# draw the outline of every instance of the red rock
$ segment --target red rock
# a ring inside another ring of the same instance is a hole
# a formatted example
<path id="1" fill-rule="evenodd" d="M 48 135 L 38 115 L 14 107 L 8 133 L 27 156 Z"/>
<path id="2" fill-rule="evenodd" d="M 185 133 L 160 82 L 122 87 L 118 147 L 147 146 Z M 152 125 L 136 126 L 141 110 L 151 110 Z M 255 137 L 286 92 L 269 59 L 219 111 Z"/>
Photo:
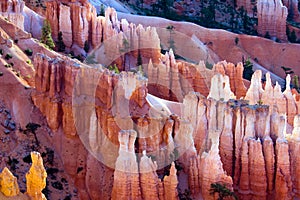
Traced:
<path id="1" fill-rule="evenodd" d="M 276 141 L 276 150 L 275 152 L 277 164 L 276 168 L 275 185 L 275 199 L 292 199 L 292 183 L 290 169 L 290 157 L 288 151 L 288 144 L 286 140 L 282 138 L 278 138 Z"/>
<path id="2" fill-rule="evenodd" d="M 249 169 L 250 189 L 252 194 L 252 198 L 255 199 L 266 199 L 267 195 L 266 190 L 267 192 L 267 186 L 266 181 L 267 183 L 266 171 L 264 157 L 262 149 L 262 145 L 260 139 L 256 140 L 249 140 Z"/>
<path id="3" fill-rule="evenodd" d="M 266 167 L 267 183 L 267 188 L 268 196 L 273 198 L 274 183 L 275 165 L 275 161 L 274 148 L 272 139 L 268 136 L 267 135 L 264 139 L 263 144 L 263 150 Z"/>

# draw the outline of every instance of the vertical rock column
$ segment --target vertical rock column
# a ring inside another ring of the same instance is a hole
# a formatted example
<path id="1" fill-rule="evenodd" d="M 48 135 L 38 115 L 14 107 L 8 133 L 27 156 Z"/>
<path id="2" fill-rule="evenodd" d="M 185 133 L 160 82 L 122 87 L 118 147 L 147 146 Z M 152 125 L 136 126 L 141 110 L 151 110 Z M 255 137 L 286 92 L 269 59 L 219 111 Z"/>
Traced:
<path id="1" fill-rule="evenodd" d="M 114 176 L 114 181 L 112 193 L 112 200 L 127 199 L 131 199 L 136 200 L 141 199 L 141 189 L 139 183 L 139 179 L 138 164 L 136 158 L 134 147 L 135 139 L 136 141 L 137 133 L 133 130 L 121 130 L 118 137 L 120 145 L 119 151 L 119 155 L 116 162 Z"/>
<path id="2" fill-rule="evenodd" d="M 17 195 L 20 193 L 19 188 L 17 181 L 17 178 L 5 167 L 1 173 L 0 174 L 0 192 L 4 194 L 4 195 L 8 197 L 12 197 Z"/>
<path id="3" fill-rule="evenodd" d="M 292 135 L 292 136 L 289 141 L 289 148 L 291 159 L 291 175 L 293 186 L 293 191 L 295 195 L 295 199 L 300 198 L 300 159 L 299 155 L 300 149 L 300 115 L 296 115 L 294 119 L 294 129 Z"/>
<path id="4" fill-rule="evenodd" d="M 30 197 L 33 200 L 44 200 L 46 199 L 42 191 L 46 186 L 46 178 L 47 176 L 46 171 L 43 165 L 43 160 L 41 156 L 38 152 L 31 152 L 32 165 L 29 171 L 26 175 L 26 181 L 27 193 Z"/>
<path id="5" fill-rule="evenodd" d="M 70 7 L 62 4 L 60 4 L 59 7 L 59 20 L 59 32 L 62 32 L 63 41 L 66 46 L 70 48 L 72 45 L 73 40 L 72 35 L 72 25 L 71 18 Z"/>

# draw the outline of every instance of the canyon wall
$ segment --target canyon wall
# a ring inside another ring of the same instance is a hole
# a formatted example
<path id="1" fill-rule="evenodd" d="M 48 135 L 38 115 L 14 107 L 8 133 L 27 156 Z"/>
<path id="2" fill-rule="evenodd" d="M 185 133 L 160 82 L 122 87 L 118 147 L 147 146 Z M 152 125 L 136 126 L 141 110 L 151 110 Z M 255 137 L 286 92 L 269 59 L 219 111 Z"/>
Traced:
<path id="1" fill-rule="evenodd" d="M 201 160 L 206 154 L 207 145 L 214 146 L 214 140 L 219 149 L 215 149 L 214 162 L 209 162 L 210 166 L 205 174 L 211 174 L 205 180 L 214 180 L 214 174 L 225 182 L 230 183 L 230 179 L 232 178 L 234 190 L 241 199 L 286 199 L 299 198 L 297 177 L 299 176 L 295 170 L 293 163 L 297 163 L 297 156 L 288 152 L 295 152 L 299 143 L 298 132 L 298 125 L 299 115 L 290 114 L 294 119 L 294 130 L 287 128 L 289 119 L 289 113 L 287 119 L 285 115 L 277 113 L 277 108 L 283 105 L 277 100 L 277 105 L 273 104 L 267 105 L 258 104 L 254 105 L 249 105 L 254 97 L 261 91 L 263 96 L 272 94 L 269 83 L 261 90 L 252 90 L 255 84 L 255 78 L 253 78 L 246 97 L 249 101 L 237 100 L 230 100 L 227 102 L 217 100 L 226 98 L 226 94 L 230 94 L 230 90 L 211 88 L 212 98 L 207 99 L 204 97 L 192 93 L 185 97 L 184 104 L 184 109 L 188 110 L 183 117 L 188 119 L 193 124 L 194 130 L 193 135 L 195 146 L 200 153 L 203 152 L 201 158 L 191 161 L 189 177 L 189 184 L 191 191 L 196 195 L 200 190 L 204 196 L 209 189 L 209 185 L 202 183 L 200 172 L 205 169 L 205 164 L 201 164 Z M 224 173 L 211 173 L 212 170 L 222 172 L 223 169 L 229 177 L 224 176 Z M 216 85 L 224 80 L 220 79 L 214 79 Z M 285 97 L 288 92 L 284 92 L 282 101 Z M 254 77 L 257 77 L 258 70 Z M 221 161 L 217 161 L 219 156 Z M 274 100 L 271 96 L 270 101 Z M 256 95 L 253 91 L 257 91 Z M 219 96 L 216 94 L 224 94 Z M 269 110 L 273 107 L 273 111 Z"/>
<path id="2" fill-rule="evenodd" d="M 300 18 L 298 7 L 298 1 L 296 0 L 282 0 L 284 7 L 285 5 L 288 9 L 288 18 L 292 19 L 294 21 L 299 22 L 300 20 L 299 16 Z"/>
<path id="3" fill-rule="evenodd" d="M 213 66 L 212 70 L 206 68 L 204 61 L 200 61 L 198 65 L 193 64 L 183 61 L 178 61 L 176 60 L 172 50 L 170 52 L 166 52 L 166 54 L 161 56 L 160 61 L 157 65 L 151 61 L 149 62 L 148 66 L 145 66 L 146 73 L 148 77 L 148 89 L 150 93 L 161 98 L 170 100 L 175 101 L 182 102 L 185 95 L 192 91 L 198 92 L 205 96 L 208 96 L 211 84 L 211 80 L 214 74 L 219 73 L 223 75 L 227 75 L 229 78 L 229 82 L 228 86 L 235 93 L 237 100 L 246 95 L 246 87 L 244 83 L 243 76 L 243 68 L 242 63 L 238 63 L 236 66 L 232 63 L 228 63 L 225 61 L 219 62 Z"/>
<path id="4" fill-rule="evenodd" d="M 176 186 L 181 181 L 176 174 L 184 173 L 188 174 L 188 186 L 194 196 L 201 195 L 206 199 L 214 199 L 209 193 L 210 183 L 221 182 L 233 189 L 242 198 L 254 198 L 265 199 L 274 197 L 279 198 L 299 197 L 298 186 L 297 175 L 297 158 L 288 152 L 296 152 L 298 142 L 296 129 L 292 132 L 292 125 L 298 127 L 298 103 L 295 99 L 289 86 L 290 77 L 287 77 L 287 88 L 283 94 L 277 84 L 273 89 L 269 74 L 266 75 L 267 80 L 264 88 L 261 82 L 261 71 L 255 71 L 249 89 L 245 90 L 241 76 L 243 69 L 241 64 L 235 65 L 221 61 L 208 73 L 212 80 L 208 96 L 191 91 L 193 86 L 183 98 L 181 115 L 177 116 L 151 106 L 147 100 L 147 80 L 138 74 L 134 75 L 131 71 L 117 74 L 104 68 L 92 68 L 68 59 L 52 59 L 40 54 L 35 57 L 34 65 L 36 69 L 36 91 L 32 97 L 35 104 L 46 117 L 49 125 L 54 132 L 54 143 L 61 153 L 67 173 L 74 177 L 81 198 L 111 198 L 115 199 L 130 196 L 135 199 L 148 198 L 175 199 L 179 196 Z M 149 84 L 151 79 L 157 79 L 156 70 L 167 70 L 163 67 L 159 66 L 149 78 Z M 161 58 L 177 64 L 177 61 L 171 59 L 172 53 L 168 53 Z M 184 170 L 176 173 L 175 164 L 170 164 L 176 160 Z M 97 171 L 103 179 L 97 180 L 91 175 Z M 176 71 L 172 70 L 173 86 L 177 80 Z M 246 100 L 228 100 L 236 97 L 236 93 Z M 170 168 L 169 176 L 159 171 Z M 170 80 L 168 73 L 159 80 Z M 80 167 L 84 168 L 79 174 L 75 171 Z M 234 80 L 234 75 L 241 77 Z"/>
<path id="5" fill-rule="evenodd" d="M 24 17 L 22 13 L 24 8 L 25 4 L 22 0 L 11 0 L 9 1 L 5 0 L 1 0 L 0 3 L 0 15 L 12 22 L 17 26 L 23 30 L 24 30 Z"/>

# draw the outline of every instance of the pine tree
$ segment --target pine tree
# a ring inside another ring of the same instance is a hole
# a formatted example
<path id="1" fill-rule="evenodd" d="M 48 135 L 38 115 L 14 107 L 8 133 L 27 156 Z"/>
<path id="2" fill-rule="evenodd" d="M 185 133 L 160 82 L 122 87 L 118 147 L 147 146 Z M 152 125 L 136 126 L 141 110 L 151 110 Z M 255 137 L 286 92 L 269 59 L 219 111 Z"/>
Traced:
<path id="1" fill-rule="evenodd" d="M 143 64 L 142 57 L 140 51 L 138 51 L 137 62 L 137 64 L 135 65 L 139 66 Z"/>
<path id="2" fill-rule="evenodd" d="M 100 12 L 100 16 L 105 16 L 105 9 L 103 4 L 101 4 Z"/>
<path id="3" fill-rule="evenodd" d="M 250 82 L 253 74 L 254 73 L 252 67 L 253 69 L 253 64 L 250 60 L 249 58 L 242 64 L 244 65 L 243 78 L 249 80 Z"/>
<path id="4" fill-rule="evenodd" d="M 295 31 L 293 30 L 290 35 L 290 39 L 289 37 L 290 42 L 295 43 L 297 41 L 297 37 Z"/>
<path id="5" fill-rule="evenodd" d="M 55 45 L 53 41 L 53 39 L 51 35 L 52 32 L 50 24 L 48 20 L 44 20 L 44 25 L 43 23 L 42 31 L 41 42 L 45 44 L 50 48 L 52 49 L 56 46 Z"/>

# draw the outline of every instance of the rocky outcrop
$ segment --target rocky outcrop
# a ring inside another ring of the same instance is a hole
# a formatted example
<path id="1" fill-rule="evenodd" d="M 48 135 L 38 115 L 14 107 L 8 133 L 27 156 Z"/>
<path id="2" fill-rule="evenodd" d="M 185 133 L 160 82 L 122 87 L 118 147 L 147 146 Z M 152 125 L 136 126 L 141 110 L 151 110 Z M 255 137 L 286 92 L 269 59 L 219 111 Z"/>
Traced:
<path id="1" fill-rule="evenodd" d="M 57 40 L 59 32 L 62 32 L 63 40 L 67 47 L 70 47 L 74 43 L 83 49 L 84 43 L 88 40 L 89 34 L 90 25 L 92 20 L 92 17 L 96 17 L 96 9 L 86 2 L 80 3 L 82 2 L 73 2 L 63 3 L 59 1 L 53 0 L 55 1 L 50 1 L 46 2 L 46 17 L 49 21 L 52 29 L 52 35 L 55 40 Z"/>
<path id="2" fill-rule="evenodd" d="M 2 171 L 0 175 L 0 190 L 4 195 L 8 197 L 12 197 L 16 196 L 20 193 L 19 188 L 17 181 L 17 178 L 5 167 Z"/>
<path id="3" fill-rule="evenodd" d="M 273 89 L 268 80 L 263 90 L 260 81 L 260 72 L 257 71 L 254 75 L 246 97 L 250 102 L 229 100 L 223 107 L 222 100 L 216 103 L 213 99 L 202 100 L 203 97 L 192 94 L 187 95 L 184 100 L 184 104 L 187 114 L 184 114 L 195 130 L 193 134 L 196 148 L 201 150 L 198 152 L 206 151 L 213 146 L 213 138 L 218 138 L 219 152 L 215 157 L 219 156 L 223 171 L 221 174 L 225 174 L 230 175 L 233 181 L 228 181 L 228 178 L 220 179 L 212 179 L 211 175 L 205 179 L 217 182 L 226 182 L 229 186 L 232 184 L 239 197 L 243 199 L 266 199 L 281 198 L 288 199 L 298 197 L 292 192 L 292 188 L 298 188 L 298 182 L 291 177 L 292 172 L 297 178 L 296 168 L 297 158 L 291 158 L 298 147 L 297 131 L 298 123 L 298 115 L 296 115 L 294 123 L 295 128 L 294 135 L 290 137 L 285 134 L 287 125 L 286 116 L 277 113 L 277 108 L 281 105 L 273 101 L 272 94 Z M 204 155 L 200 158 L 190 160 L 189 179 L 189 186 L 194 195 L 206 185 L 206 191 L 209 187 L 209 183 L 201 182 L 201 170 L 204 166 L 200 162 Z M 273 111 L 269 110 L 268 106 L 262 105 L 248 105 L 260 99 L 263 98 L 274 107 Z M 287 97 L 283 97 L 290 91 L 287 87 L 287 91 L 276 97 L 286 101 Z M 201 121 L 207 132 L 200 129 L 198 123 Z M 212 198 L 203 191 L 202 195 L 208 195 L 207 198 Z M 270 93 L 269 100 L 264 96 Z M 292 150 L 290 154 L 288 152 L 288 147 Z M 201 114 L 204 110 L 206 114 Z M 213 131 L 215 127 L 217 130 Z"/>
<path id="4" fill-rule="evenodd" d="M 112 193 L 112 200 L 121 199 L 142 199 L 141 194 L 141 190 L 139 182 L 139 178 L 138 163 L 137 164 L 134 148 L 134 143 L 138 134 L 132 130 L 130 131 L 119 131 L 119 141 L 120 145 L 118 158 L 116 162 L 116 168 L 114 174 L 114 183 Z"/>
<path id="5" fill-rule="evenodd" d="M 4 196 L 0 195 L 1 199 L 12 199 L 10 198 L 19 199 L 24 199 L 24 200 L 29 198 L 35 200 L 47 200 L 42 192 L 42 191 L 46 186 L 46 178 L 47 176 L 46 171 L 43 165 L 43 160 L 41 156 L 38 152 L 31 152 L 31 156 L 32 164 L 27 174 L 26 175 L 26 184 L 27 190 L 25 194 L 20 193 L 19 187 L 17 182 L 17 178 L 5 167 L 0 174 L 0 191 Z"/>
<path id="6" fill-rule="evenodd" d="M 27 190 L 26 192 L 31 199 L 35 200 L 46 199 L 42 191 L 46 186 L 46 180 L 47 174 L 45 169 L 43 165 L 43 160 L 41 156 L 38 152 L 33 152 L 31 153 L 32 165 L 29 171 L 26 175 L 26 184 Z"/>
<path id="7" fill-rule="evenodd" d="M 0 15 L 12 22 L 17 26 L 23 30 L 24 30 L 24 17 L 22 13 L 24 8 L 25 4 L 23 0 L 12 0 L 6 1 L 8 0 L 3 0 L 1 1 L 0 2 Z"/>
<path id="8" fill-rule="evenodd" d="M 300 178 L 299 168 L 300 164 L 299 166 L 300 161 L 299 157 L 297 153 L 299 152 L 300 148 L 300 136 L 299 132 L 300 124 L 300 116 L 298 115 L 296 115 L 294 121 L 294 129 L 291 136 L 288 141 L 289 141 L 290 160 L 291 170 L 291 176 L 293 188 L 293 192 L 295 193 L 295 196 L 299 198 L 300 196 L 300 182 L 299 176 Z"/>
<path id="9" fill-rule="evenodd" d="M 171 156 L 174 150 L 173 125 L 178 127 L 177 133 L 178 137 L 183 136 L 186 131 L 185 125 L 179 128 L 180 121 L 174 117 L 168 117 L 164 112 L 150 107 L 146 99 L 147 92 L 145 79 L 132 73 L 123 73 L 117 75 L 102 68 L 97 69 L 91 68 L 68 59 L 52 59 L 39 53 L 35 58 L 36 76 L 35 74 L 36 87 L 36 91 L 32 94 L 32 98 L 35 104 L 46 117 L 48 123 L 52 130 L 56 132 L 54 137 L 59 139 L 55 140 L 53 144 L 60 148 L 61 155 L 64 160 L 68 160 L 65 164 L 65 168 L 66 172 L 73 176 L 78 184 L 86 179 L 85 184 L 79 184 L 79 192 L 82 199 L 91 194 L 94 198 L 104 198 L 106 192 L 102 191 L 96 191 L 94 187 L 90 187 L 88 191 L 85 185 L 90 186 L 95 180 L 88 176 L 91 172 L 100 170 L 95 167 L 100 167 L 104 169 L 103 177 L 110 182 L 113 179 L 108 179 L 108 176 L 111 172 L 108 167 L 114 168 L 117 156 L 119 141 L 116 135 L 121 129 L 132 129 L 134 123 L 140 137 L 137 142 L 140 146 L 136 149 L 138 153 L 146 150 L 159 161 L 159 170 L 174 161 Z M 89 171 L 84 171 L 77 176 L 76 169 L 86 165 Z M 85 146 L 94 156 L 96 160 L 89 158 L 87 161 L 84 155 L 91 157 L 84 149 Z M 112 189 L 109 184 L 102 182 L 100 187 L 106 187 L 108 191 Z M 87 97 L 88 101 L 83 101 L 82 94 Z M 106 196 L 109 200 L 111 192 Z M 59 129 L 64 130 L 61 135 Z M 89 101 L 95 99 L 93 104 Z M 81 70 L 82 66 L 86 70 Z M 166 137 L 161 137 L 162 133 Z M 70 161 L 70 157 L 75 158 Z M 183 147 L 182 151 L 187 150 Z M 95 110 L 95 102 L 97 106 Z M 171 183 L 171 188 L 174 188 Z"/>
<path id="10" fill-rule="evenodd" d="M 262 0 L 258 0 L 257 4 L 257 8 L 258 24 L 257 30 L 260 35 L 264 36 L 268 33 L 271 37 L 275 37 L 283 41 L 287 41 L 286 30 L 286 21 L 288 13 L 288 9 L 284 6 L 281 0 L 270 1 Z"/>
<path id="11" fill-rule="evenodd" d="M 139 168 L 138 165 L 134 149 L 134 143 L 136 139 L 137 133 L 133 130 L 124 130 L 119 132 L 119 144 L 120 142 L 119 155 L 116 164 L 116 168 L 114 174 L 114 183 L 112 193 L 112 199 L 169 199 L 173 200 L 178 199 L 178 195 L 177 188 L 178 182 L 175 165 L 174 163 L 171 164 L 169 176 L 165 176 L 162 182 L 158 177 L 156 173 L 157 167 L 156 162 L 153 162 L 152 159 L 146 156 L 146 151 L 144 151 L 139 164 Z"/>
<path id="12" fill-rule="evenodd" d="M 298 17 L 300 16 L 298 8 L 298 1 L 296 0 L 283 0 L 282 2 L 284 6 L 286 6 L 288 9 L 288 16 L 289 18 L 294 20 L 295 21 L 299 22 L 300 18 Z"/>
<path id="13" fill-rule="evenodd" d="M 246 92 L 246 88 L 244 84 L 242 76 L 243 72 L 243 68 L 242 63 L 238 63 L 236 67 L 233 63 L 228 63 L 225 61 L 219 62 L 214 65 L 212 70 L 207 69 L 204 62 L 200 61 L 198 65 L 191 64 L 183 61 L 178 61 L 174 59 L 174 52 L 171 50 L 164 55 L 163 55 L 159 64 L 154 64 L 151 59 L 147 67 L 149 93 L 164 99 L 182 102 L 184 96 L 186 95 L 191 91 L 198 92 L 204 96 L 213 95 L 208 93 L 210 91 L 214 92 L 216 90 L 208 90 L 212 87 L 220 87 L 220 85 L 211 85 L 211 83 L 218 84 L 211 80 L 215 74 L 219 73 L 225 77 L 217 83 L 221 84 L 224 91 L 222 94 L 218 94 L 218 99 L 240 98 L 245 96 Z M 226 83 L 223 88 L 223 83 Z M 216 76 L 214 79 L 218 79 Z"/>
<path id="14" fill-rule="evenodd" d="M 71 10 L 70 7 L 62 4 L 60 4 L 59 7 L 59 16 L 57 16 L 59 20 L 58 25 L 58 29 L 62 34 L 63 41 L 66 46 L 70 48 L 71 47 L 73 43 L 72 28 L 71 14 Z"/>

